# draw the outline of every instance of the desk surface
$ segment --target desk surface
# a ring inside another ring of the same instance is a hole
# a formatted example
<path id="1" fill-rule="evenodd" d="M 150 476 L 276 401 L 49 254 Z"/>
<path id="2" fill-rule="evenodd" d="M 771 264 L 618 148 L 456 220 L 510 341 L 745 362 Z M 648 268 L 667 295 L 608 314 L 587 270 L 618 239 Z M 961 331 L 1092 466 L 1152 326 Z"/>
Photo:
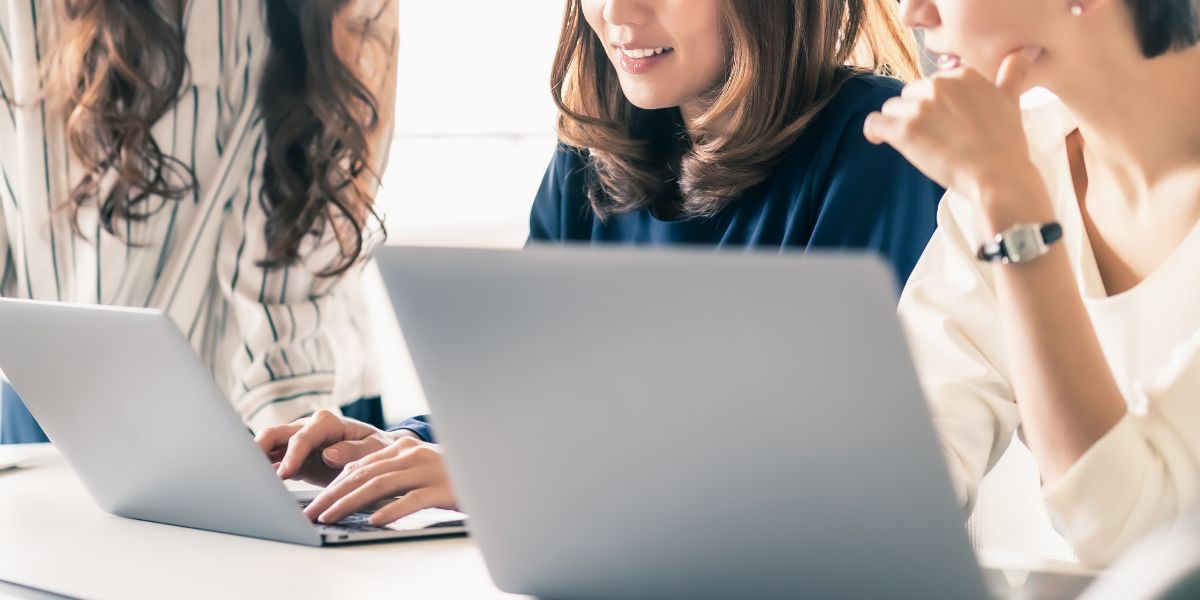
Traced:
<path id="1" fill-rule="evenodd" d="M 46 446 L 0 447 L 0 462 L 13 457 L 33 456 L 28 467 L 0 472 L 0 580 L 67 596 L 94 599 L 185 598 L 378 598 L 524 598 L 499 592 L 491 582 L 477 548 L 467 537 L 323 548 L 312 548 L 123 519 L 101 512 L 57 452 Z M 1086 581 L 1073 576 L 1065 566 L 1057 565 L 1058 574 L 1037 574 L 1027 579 L 1024 571 L 1057 567 L 1016 557 L 984 554 L 985 565 L 1005 570 L 989 572 L 994 584 L 1007 580 L 1013 586 L 1009 598 L 1073 599 Z M 6 589 L 0 584 L 0 598 Z"/>
<path id="2" fill-rule="evenodd" d="M 101 512 L 57 452 L 48 446 L 35 447 L 0 447 L 0 460 L 23 452 L 34 455 L 29 467 L 0 473 L 0 580 L 69 596 L 88 598 L 312 598 L 521 598 L 500 592 L 490 580 L 478 550 L 467 537 L 325 548 L 312 548 L 123 519 Z"/>

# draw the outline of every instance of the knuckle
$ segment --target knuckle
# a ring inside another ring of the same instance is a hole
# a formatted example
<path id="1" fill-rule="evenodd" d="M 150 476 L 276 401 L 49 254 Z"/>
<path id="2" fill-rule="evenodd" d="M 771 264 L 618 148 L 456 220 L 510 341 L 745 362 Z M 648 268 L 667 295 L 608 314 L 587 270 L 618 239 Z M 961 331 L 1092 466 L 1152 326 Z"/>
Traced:
<path id="1" fill-rule="evenodd" d="M 407 492 L 404 496 L 404 500 L 411 506 L 418 506 L 426 504 L 429 498 L 429 490 L 426 488 L 417 488 Z"/>
<path id="2" fill-rule="evenodd" d="M 349 488 L 354 489 L 363 487 L 370 479 L 368 475 L 365 471 L 359 470 L 346 478 L 346 483 Z"/>

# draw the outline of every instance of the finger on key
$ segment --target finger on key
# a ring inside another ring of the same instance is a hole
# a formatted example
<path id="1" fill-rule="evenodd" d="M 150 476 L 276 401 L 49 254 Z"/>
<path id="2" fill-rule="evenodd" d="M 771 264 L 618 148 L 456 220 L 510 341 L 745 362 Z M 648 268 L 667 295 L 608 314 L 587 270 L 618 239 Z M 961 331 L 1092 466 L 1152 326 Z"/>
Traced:
<path id="1" fill-rule="evenodd" d="M 326 510 L 343 497 L 378 476 L 389 472 L 402 471 L 406 466 L 405 460 L 398 458 L 388 458 L 360 466 L 356 463 L 352 463 L 342 474 L 313 500 L 305 510 L 305 514 L 312 520 L 316 520 L 323 515 Z M 387 496 L 377 496 L 376 501 Z"/>
<path id="2" fill-rule="evenodd" d="M 318 521 L 327 524 L 336 522 L 369 506 L 378 501 L 409 493 L 421 483 L 417 480 L 420 475 L 412 470 L 392 472 L 380 474 L 347 493 L 335 502 L 319 516 Z"/>

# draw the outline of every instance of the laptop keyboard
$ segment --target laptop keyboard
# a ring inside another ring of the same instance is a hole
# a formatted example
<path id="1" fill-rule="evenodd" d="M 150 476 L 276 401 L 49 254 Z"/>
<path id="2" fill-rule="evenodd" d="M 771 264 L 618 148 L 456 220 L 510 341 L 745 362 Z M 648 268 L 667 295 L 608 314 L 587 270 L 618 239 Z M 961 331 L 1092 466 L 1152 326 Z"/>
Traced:
<path id="1" fill-rule="evenodd" d="M 327 532 L 354 532 L 352 533 L 389 531 L 387 528 L 374 526 L 369 523 L 369 513 L 355 513 L 333 525 L 317 524 L 318 529 Z"/>
<path id="2" fill-rule="evenodd" d="M 321 533 L 336 535 L 381 532 L 399 532 L 463 527 L 467 524 L 463 518 L 454 519 L 455 515 L 466 518 L 465 516 L 451 511 L 439 511 L 432 509 L 423 512 L 435 512 L 439 514 L 422 516 L 418 513 L 384 527 L 377 527 L 370 524 L 369 519 L 372 512 L 380 506 L 372 506 L 367 509 L 353 514 L 332 525 L 316 523 L 314 525 Z M 307 507 L 311 500 L 298 502 L 302 509 Z"/>
<path id="3" fill-rule="evenodd" d="M 389 528 L 372 526 L 369 522 L 370 512 L 363 511 L 352 514 L 335 524 L 328 524 L 314 523 L 314 526 L 320 531 L 326 533 L 352 533 L 375 532 L 389 531 Z M 301 509 L 306 508 L 312 501 L 302 501 L 300 503 Z"/>

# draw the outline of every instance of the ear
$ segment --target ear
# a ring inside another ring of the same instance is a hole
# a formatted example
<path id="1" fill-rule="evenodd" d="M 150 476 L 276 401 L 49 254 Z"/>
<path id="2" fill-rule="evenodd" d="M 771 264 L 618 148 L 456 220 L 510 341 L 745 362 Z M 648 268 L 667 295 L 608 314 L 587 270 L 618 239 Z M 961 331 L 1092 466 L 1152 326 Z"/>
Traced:
<path id="1" fill-rule="evenodd" d="M 1108 4 L 1114 0 L 1066 0 L 1067 7 L 1075 17 L 1081 16 L 1092 13 L 1096 9 Z"/>

